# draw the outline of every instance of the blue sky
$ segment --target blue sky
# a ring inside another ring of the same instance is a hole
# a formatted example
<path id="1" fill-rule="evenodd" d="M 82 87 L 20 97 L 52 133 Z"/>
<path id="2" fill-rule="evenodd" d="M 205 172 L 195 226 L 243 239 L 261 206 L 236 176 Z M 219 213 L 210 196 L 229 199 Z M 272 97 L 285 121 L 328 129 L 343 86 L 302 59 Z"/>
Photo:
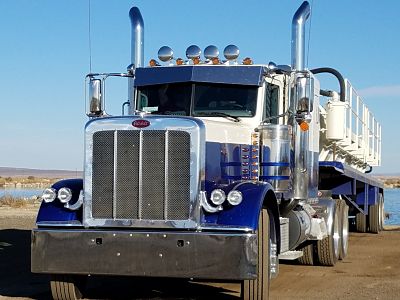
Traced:
<path id="1" fill-rule="evenodd" d="M 88 0 L 53 1 L 49 0 L 1 0 L 0 5 L 0 101 L 1 107 L 0 130 L 1 137 L 0 166 L 80 170 L 83 165 L 83 129 L 86 122 L 84 96 L 84 77 L 89 71 L 88 22 Z M 221 49 L 232 43 L 238 45 L 241 51 L 241 57 L 250 56 L 257 63 L 267 63 L 273 61 L 279 64 L 290 64 L 290 45 L 291 21 L 293 14 L 302 1 L 292 0 L 270 1 L 263 0 L 253 1 L 157 1 L 153 0 L 121 1 L 91 0 L 92 72 L 123 72 L 130 61 L 130 25 L 128 15 L 129 8 L 134 5 L 140 7 L 145 23 L 145 60 L 155 57 L 160 46 L 169 45 L 174 49 L 177 56 L 184 56 L 186 47 L 195 43 L 202 48 L 214 43 Z M 314 0 L 308 61 L 309 68 L 328 66 L 340 70 L 360 92 L 365 101 L 383 126 L 383 166 L 376 170 L 380 173 L 400 172 L 400 136 L 398 123 L 400 107 L 399 51 L 400 1 L 342 0 Z M 127 98 L 127 83 L 120 79 L 109 86 L 108 103 L 114 112 L 119 112 L 121 103 Z M 326 75 L 319 77 L 323 88 L 337 89 L 337 84 Z"/>

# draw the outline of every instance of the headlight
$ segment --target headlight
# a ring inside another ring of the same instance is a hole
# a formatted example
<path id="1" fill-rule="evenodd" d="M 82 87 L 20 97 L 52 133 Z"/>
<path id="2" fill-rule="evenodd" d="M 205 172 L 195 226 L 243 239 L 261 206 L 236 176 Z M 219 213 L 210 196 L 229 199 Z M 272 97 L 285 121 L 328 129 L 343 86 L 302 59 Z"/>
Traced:
<path id="1" fill-rule="evenodd" d="M 53 188 L 48 188 L 44 190 L 42 196 L 43 201 L 45 201 L 47 203 L 51 202 L 55 200 L 57 196 L 57 193 L 55 189 Z"/>
<path id="2" fill-rule="evenodd" d="M 229 192 L 227 198 L 228 202 L 232 205 L 238 205 L 242 202 L 243 198 L 242 193 L 240 191 L 236 190 L 233 190 Z"/>
<path id="3" fill-rule="evenodd" d="M 65 203 L 69 202 L 72 198 L 72 193 L 71 189 L 67 188 L 63 187 L 65 188 L 61 188 L 58 192 L 58 199 L 61 201 L 59 202 Z"/>
<path id="4" fill-rule="evenodd" d="M 224 191 L 220 189 L 216 189 L 211 192 L 211 194 L 210 199 L 212 203 L 216 205 L 220 205 L 225 201 L 226 197 L 226 195 Z"/>

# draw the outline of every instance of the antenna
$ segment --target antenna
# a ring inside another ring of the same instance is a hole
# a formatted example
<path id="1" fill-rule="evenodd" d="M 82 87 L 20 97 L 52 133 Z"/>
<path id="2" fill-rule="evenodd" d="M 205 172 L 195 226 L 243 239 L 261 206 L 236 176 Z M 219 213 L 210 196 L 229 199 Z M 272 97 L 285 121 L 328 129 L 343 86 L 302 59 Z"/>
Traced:
<path id="1" fill-rule="evenodd" d="M 89 73 L 93 72 L 92 71 L 92 57 L 91 40 L 91 0 L 88 0 L 88 38 L 89 56 Z"/>

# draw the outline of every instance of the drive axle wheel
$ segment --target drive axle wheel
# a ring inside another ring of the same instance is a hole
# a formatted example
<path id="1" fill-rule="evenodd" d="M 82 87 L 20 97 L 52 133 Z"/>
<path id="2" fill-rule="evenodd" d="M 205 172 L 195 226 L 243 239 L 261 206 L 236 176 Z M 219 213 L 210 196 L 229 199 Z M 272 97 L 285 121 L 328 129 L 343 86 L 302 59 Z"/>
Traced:
<path id="1" fill-rule="evenodd" d="M 339 204 L 340 210 L 341 222 L 340 235 L 341 245 L 339 253 L 339 259 L 342 260 L 347 256 L 348 248 L 349 229 L 348 212 L 349 208 L 345 201 L 344 200 L 340 200 Z"/>
<path id="2" fill-rule="evenodd" d="M 270 244 L 269 222 L 269 218 L 268 213 L 266 209 L 262 209 L 260 214 L 257 234 L 258 236 L 258 252 L 257 275 L 257 279 L 251 280 L 244 280 L 241 284 L 241 299 L 246 300 L 265 300 L 269 298 L 270 272 Z"/>
<path id="3" fill-rule="evenodd" d="M 339 206 L 340 205 L 336 204 L 332 222 L 332 227 L 327 237 L 317 242 L 317 254 L 319 263 L 324 266 L 334 266 L 338 259 L 341 245 L 340 235 L 339 230 L 340 232 L 340 211 Z"/>
<path id="4" fill-rule="evenodd" d="M 379 202 L 380 206 L 379 219 L 379 227 L 380 231 L 383 231 L 384 229 L 384 222 L 385 218 L 384 207 L 384 199 L 382 194 L 379 194 Z"/>
<path id="5" fill-rule="evenodd" d="M 366 216 L 366 215 L 360 212 L 356 214 L 356 231 L 358 232 L 365 233 L 367 231 Z"/>
<path id="6" fill-rule="evenodd" d="M 86 284 L 86 277 L 82 276 L 60 275 L 52 275 L 51 278 L 50 284 L 52 296 L 54 300 L 72 300 L 83 299 L 82 294 L 84 287 Z"/>
<path id="7" fill-rule="evenodd" d="M 302 247 L 304 248 L 298 249 L 303 251 L 303 256 L 299 258 L 298 257 L 298 262 L 302 265 L 314 265 L 314 244 L 309 244 L 309 245 Z"/>
<path id="8" fill-rule="evenodd" d="M 369 232 L 374 233 L 379 233 L 380 225 L 380 212 L 381 214 L 380 207 L 380 201 L 378 200 L 377 204 L 369 206 L 369 213 L 368 217 L 369 221 Z"/>

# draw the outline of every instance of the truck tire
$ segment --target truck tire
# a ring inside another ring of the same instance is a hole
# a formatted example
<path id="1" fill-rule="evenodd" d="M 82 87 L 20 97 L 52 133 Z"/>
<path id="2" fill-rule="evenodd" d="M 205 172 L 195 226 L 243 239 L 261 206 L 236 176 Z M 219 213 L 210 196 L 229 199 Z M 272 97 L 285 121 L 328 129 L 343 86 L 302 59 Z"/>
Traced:
<path id="1" fill-rule="evenodd" d="M 303 256 L 299 258 L 298 259 L 298 263 L 302 265 L 310 265 L 310 266 L 314 265 L 314 244 L 310 244 L 298 250 L 302 250 L 303 252 Z"/>
<path id="2" fill-rule="evenodd" d="M 367 231 L 366 216 L 366 215 L 360 212 L 356 214 L 356 231 L 358 232 L 365 233 Z"/>
<path id="3" fill-rule="evenodd" d="M 241 286 L 241 299 L 246 300 L 265 300 L 269 298 L 270 274 L 270 241 L 269 222 L 269 218 L 268 213 L 266 209 L 262 209 L 260 214 L 258 228 L 257 232 L 258 238 L 258 254 L 257 275 L 257 279 L 251 280 L 246 280 L 242 281 Z"/>
<path id="4" fill-rule="evenodd" d="M 378 200 L 377 204 L 369 206 L 369 213 L 368 217 L 369 225 L 369 232 L 374 233 L 379 233 L 380 223 L 379 224 L 380 208 L 379 202 Z"/>
<path id="5" fill-rule="evenodd" d="M 335 209 L 332 227 L 331 231 L 328 236 L 321 240 L 317 242 L 317 253 L 319 264 L 325 266 L 334 266 L 337 261 L 339 257 L 340 247 L 340 209 L 337 203 Z"/>
<path id="6" fill-rule="evenodd" d="M 339 259 L 342 260 L 347 256 L 348 248 L 349 231 L 349 227 L 348 214 L 349 208 L 345 201 L 341 199 L 339 203 L 341 220 L 340 229 L 340 235 L 341 245 L 339 253 Z"/>
<path id="7" fill-rule="evenodd" d="M 380 211 L 379 218 L 380 216 L 379 223 L 379 227 L 380 231 L 383 231 L 384 229 L 385 211 L 384 213 L 384 201 L 383 194 L 379 194 Z"/>
<path id="8" fill-rule="evenodd" d="M 80 276 L 62 275 L 51 275 L 50 285 L 51 289 L 52 296 L 54 300 L 75 300 L 83 298 L 82 294 L 84 287 L 86 283 L 86 279 Z"/>

